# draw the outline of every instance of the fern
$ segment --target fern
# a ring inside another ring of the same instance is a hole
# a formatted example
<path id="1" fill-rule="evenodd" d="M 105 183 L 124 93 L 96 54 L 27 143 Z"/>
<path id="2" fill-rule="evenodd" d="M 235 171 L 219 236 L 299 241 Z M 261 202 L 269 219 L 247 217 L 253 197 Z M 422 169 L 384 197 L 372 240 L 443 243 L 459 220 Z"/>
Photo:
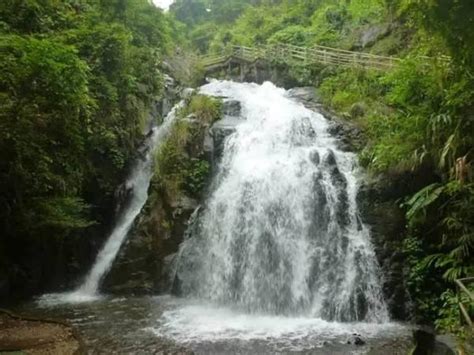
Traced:
<path id="1" fill-rule="evenodd" d="M 408 210 L 406 214 L 408 221 L 412 221 L 414 217 L 415 217 L 426 212 L 426 208 L 436 201 L 442 193 L 444 189 L 444 186 L 438 183 L 434 183 L 424 188 L 415 194 L 404 206 L 408 206 Z"/>

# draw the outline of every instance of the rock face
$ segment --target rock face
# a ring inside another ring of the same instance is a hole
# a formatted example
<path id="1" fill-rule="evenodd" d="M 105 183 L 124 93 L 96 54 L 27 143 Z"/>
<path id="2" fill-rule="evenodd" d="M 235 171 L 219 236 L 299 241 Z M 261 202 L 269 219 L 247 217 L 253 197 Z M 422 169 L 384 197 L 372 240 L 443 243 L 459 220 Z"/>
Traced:
<path id="1" fill-rule="evenodd" d="M 359 193 L 359 204 L 364 222 L 371 227 L 373 241 L 379 262 L 382 268 L 384 279 L 383 290 L 389 306 L 392 317 L 397 320 L 410 320 L 414 316 L 410 297 L 405 282 L 406 276 L 405 259 L 402 246 L 403 240 L 406 234 L 406 221 L 404 212 L 400 207 L 400 202 L 407 196 L 413 194 L 424 186 L 437 180 L 437 177 L 432 174 L 432 169 L 422 167 L 416 171 L 392 172 L 366 180 Z"/>
<path id="2" fill-rule="evenodd" d="M 165 187 L 152 187 L 148 202 L 136 221 L 134 228 L 119 252 L 111 270 L 104 280 L 102 288 L 109 292 L 123 294 L 149 294 L 169 291 L 172 285 L 169 275 L 170 265 L 185 235 L 191 215 L 199 206 L 199 197 L 187 195 L 183 190 L 178 194 L 174 191 L 167 191 Z M 241 122 L 240 116 L 240 103 L 236 101 L 224 100 L 222 108 L 223 118 L 216 122 L 210 127 L 200 121 L 192 114 L 183 119 L 190 124 L 192 130 L 191 139 L 187 145 L 186 154 L 192 159 L 204 156 L 210 165 L 214 166 L 220 157 L 226 137 L 235 130 L 235 126 Z M 193 93 L 189 90 L 184 90 L 182 97 L 186 100 L 190 98 Z"/>
<path id="3" fill-rule="evenodd" d="M 222 112 L 223 116 L 222 119 L 213 124 L 205 138 L 205 152 L 208 157 L 212 167 L 215 168 L 223 152 L 225 140 L 229 135 L 235 132 L 236 126 L 242 122 L 241 111 L 241 106 L 240 102 L 233 100 L 228 100 L 224 99 L 223 103 Z"/>
<path id="4" fill-rule="evenodd" d="M 391 25 L 387 24 L 379 24 L 377 25 L 373 25 L 368 27 L 361 31 L 358 42 L 357 48 L 364 48 L 369 47 L 372 45 L 378 40 L 384 37 L 391 32 Z"/>
<path id="5" fill-rule="evenodd" d="M 302 103 L 306 107 L 314 111 L 319 112 L 331 121 L 330 133 L 339 139 L 339 149 L 346 151 L 358 151 L 367 143 L 360 128 L 350 121 L 344 120 L 339 117 L 333 112 L 322 105 L 314 87 L 299 87 L 289 90 L 289 95 Z"/>
<path id="6" fill-rule="evenodd" d="M 47 321 L 36 319 L 30 319 L 18 316 L 2 311 L 0 311 L 0 353 L 31 354 L 81 354 L 85 351 L 76 333 L 71 326 L 59 322 Z"/>
<path id="7" fill-rule="evenodd" d="M 152 204 L 147 206 L 145 210 L 141 213 L 134 229 L 119 253 L 110 272 L 105 278 L 102 288 L 110 292 L 120 294 L 147 294 L 159 292 L 168 289 L 169 285 L 165 271 L 166 261 L 169 256 L 177 252 L 184 235 L 189 217 L 198 205 L 197 200 L 184 196 L 175 200 L 162 191 L 159 198 L 154 198 Z"/>

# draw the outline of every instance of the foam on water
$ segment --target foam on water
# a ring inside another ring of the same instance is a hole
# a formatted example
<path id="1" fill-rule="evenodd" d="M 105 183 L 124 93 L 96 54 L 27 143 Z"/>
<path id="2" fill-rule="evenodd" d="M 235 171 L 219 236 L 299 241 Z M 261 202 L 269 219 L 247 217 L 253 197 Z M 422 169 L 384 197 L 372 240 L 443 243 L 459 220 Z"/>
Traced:
<path id="1" fill-rule="evenodd" d="M 409 335 L 409 331 L 406 326 L 395 323 L 380 324 L 359 322 L 353 323 L 329 322 L 320 318 L 304 317 L 289 317 L 264 314 L 250 314 L 227 307 L 221 307 L 196 301 L 186 301 L 163 313 L 158 326 L 146 329 L 161 337 L 172 339 L 178 343 L 192 347 L 199 344 L 212 343 L 241 342 L 260 342 L 265 344 L 265 349 L 273 348 L 279 351 L 298 351 L 326 346 L 330 342 L 344 344 L 356 334 L 361 334 L 365 342 L 378 337 L 394 338 Z"/>

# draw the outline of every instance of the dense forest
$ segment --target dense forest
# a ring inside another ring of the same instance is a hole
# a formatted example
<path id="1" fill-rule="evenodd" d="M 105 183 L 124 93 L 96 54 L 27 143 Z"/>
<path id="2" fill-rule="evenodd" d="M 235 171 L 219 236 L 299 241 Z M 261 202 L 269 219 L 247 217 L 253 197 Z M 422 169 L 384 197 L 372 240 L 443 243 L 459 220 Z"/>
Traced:
<path id="1" fill-rule="evenodd" d="M 126 1 L 56 1 L 50 0 L 27 1 L 7 0 L 0 3 L 0 90 L 1 94 L 0 145 L 0 201 L 1 206 L 0 229 L 0 273 L 16 281 L 9 288 L 31 292 L 28 280 L 48 271 L 25 269 L 23 265 L 34 257 L 31 253 L 41 254 L 48 244 L 61 243 L 61 239 L 80 234 L 87 235 L 95 227 L 111 219 L 114 200 L 114 192 L 123 179 L 147 128 L 151 107 L 158 101 L 163 89 L 163 78 L 161 64 L 164 56 L 180 41 L 179 26 L 146 0 Z"/>
<path id="2" fill-rule="evenodd" d="M 368 141 L 359 153 L 360 162 L 374 174 L 401 174 L 405 171 L 422 171 L 426 178 L 423 188 L 398 201 L 406 212 L 407 227 L 402 250 L 408 263 L 407 276 L 410 292 L 421 320 L 435 322 L 440 330 L 453 331 L 458 330 L 459 316 L 454 280 L 474 274 L 473 254 L 474 242 L 474 192 L 472 159 L 474 155 L 474 39 L 471 28 L 474 21 L 474 5 L 471 1 L 403 0 L 268 0 L 256 1 L 234 0 L 220 1 L 178 0 L 170 8 L 176 19 L 185 23 L 188 37 L 198 51 L 218 53 L 232 45 L 254 46 L 281 43 L 310 47 L 320 45 L 402 58 L 402 64 L 394 70 L 382 72 L 316 66 L 288 68 L 294 78 L 306 85 L 314 85 L 326 105 L 362 128 Z"/>
<path id="3" fill-rule="evenodd" d="M 358 147 L 358 160 L 370 175 L 392 179 L 410 173 L 419 177 L 415 190 L 407 188 L 396 202 L 404 212 L 406 224 L 399 252 L 402 256 L 407 287 L 415 310 L 413 321 L 434 324 L 440 332 L 452 332 L 464 337 L 470 332 L 461 327 L 455 279 L 474 276 L 474 45 L 474 3 L 470 0 L 175 0 L 167 13 L 145 0 L 2 0 L 0 7 L 0 297 L 10 297 L 10 292 L 28 295 L 42 289 L 37 273 L 47 274 L 51 268 L 36 269 L 43 262 L 29 263 L 32 258 L 48 258 L 48 244 L 58 249 L 71 238 L 91 238 L 91 248 L 96 248 L 95 236 L 104 234 L 113 218 L 117 189 L 125 179 L 150 124 L 150 113 L 162 98 L 165 84 L 164 75 L 173 65 L 179 66 L 179 56 L 189 58 L 226 51 L 234 45 L 259 46 L 282 43 L 305 47 L 318 45 L 400 58 L 400 64 L 391 70 L 381 71 L 319 65 L 289 66 L 284 69 L 300 86 L 312 86 L 324 106 L 362 131 L 364 144 Z M 200 195 L 209 166 L 201 160 L 183 159 L 186 142 L 178 136 L 176 145 L 171 138 L 158 153 L 156 175 L 151 188 L 189 190 L 191 195 Z M 191 106 L 211 123 L 216 119 L 221 104 L 198 95 L 191 100 Z M 193 82 L 204 82 L 202 68 L 192 66 Z M 189 128 L 178 125 L 172 134 L 189 137 Z"/>

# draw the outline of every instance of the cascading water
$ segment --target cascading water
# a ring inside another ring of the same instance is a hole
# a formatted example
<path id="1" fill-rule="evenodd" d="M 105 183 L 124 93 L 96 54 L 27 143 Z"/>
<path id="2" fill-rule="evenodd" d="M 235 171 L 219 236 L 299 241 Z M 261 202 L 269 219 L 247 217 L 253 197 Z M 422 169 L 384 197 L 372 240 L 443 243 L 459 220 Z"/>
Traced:
<path id="1" fill-rule="evenodd" d="M 97 298 L 99 286 L 101 280 L 109 270 L 130 230 L 134 221 L 142 209 L 146 202 L 148 197 L 148 190 L 152 176 L 152 167 L 154 152 L 166 136 L 176 118 L 176 111 L 183 103 L 179 103 L 167 116 L 162 124 L 157 127 L 153 127 L 141 149 L 145 153 L 136 162 L 126 182 L 125 186 L 129 194 L 130 198 L 127 204 L 119 216 L 112 232 L 101 250 L 97 255 L 95 263 L 82 284 L 77 290 L 69 293 L 44 295 L 40 300 L 41 303 L 52 304 L 66 302 L 76 302 L 89 301 Z"/>
<path id="2" fill-rule="evenodd" d="M 305 316 L 333 321 L 351 321 L 384 322 L 388 320 L 388 313 L 381 291 L 378 268 L 368 229 L 359 219 L 356 200 L 357 190 L 357 167 L 355 155 L 339 150 L 335 139 L 327 133 L 328 121 L 321 115 L 311 111 L 289 97 L 286 91 L 268 83 L 262 85 L 215 81 L 201 88 L 203 93 L 241 101 L 243 121 L 226 141 L 221 163 L 210 195 L 202 212 L 192 228 L 190 236 L 182 245 L 176 267 L 176 279 L 183 295 L 237 308 L 250 313 L 299 317 Z"/>
<path id="3" fill-rule="evenodd" d="M 150 138 L 145 159 L 138 162 L 129 180 L 132 198 L 83 285 L 72 293 L 45 296 L 32 307 L 47 318 L 61 314 L 79 329 L 92 353 L 112 352 L 117 353 L 184 353 L 188 348 L 197 354 L 263 354 L 288 353 L 337 355 L 371 353 L 397 354 L 407 353 L 412 346 L 411 329 L 399 324 L 390 323 L 380 287 L 379 272 L 367 227 L 360 221 L 356 202 L 358 174 L 355 156 L 337 149 L 337 140 L 328 134 L 329 122 L 322 116 L 303 107 L 286 92 L 269 83 L 262 85 L 216 81 L 200 89 L 204 93 L 240 101 L 242 108 L 241 118 L 228 118 L 213 127 L 221 129 L 216 136 L 217 156 L 222 150 L 221 139 L 236 124 L 235 132 L 226 138 L 207 201 L 194 215 L 186 237 L 173 264 L 175 287 L 184 297 L 98 297 L 98 286 L 114 259 L 131 225 L 145 202 L 149 182 L 152 152 L 166 134 L 176 116 L 172 113 Z M 354 333 L 364 339 L 368 346 L 355 346 Z M 76 304 L 90 299 L 96 302 Z"/>
<path id="4" fill-rule="evenodd" d="M 78 290 L 79 293 L 90 295 L 95 295 L 98 291 L 100 281 L 110 268 L 135 219 L 138 215 L 146 202 L 148 195 L 148 190 L 152 174 L 152 167 L 153 153 L 158 142 L 160 142 L 162 137 L 167 131 L 172 120 L 167 120 L 158 128 L 154 128 L 151 137 L 146 143 L 146 150 L 145 157 L 137 161 L 130 175 L 125 184 L 127 191 L 130 191 L 131 199 L 119 218 L 109 238 L 97 256 L 96 261 L 83 283 Z"/>

